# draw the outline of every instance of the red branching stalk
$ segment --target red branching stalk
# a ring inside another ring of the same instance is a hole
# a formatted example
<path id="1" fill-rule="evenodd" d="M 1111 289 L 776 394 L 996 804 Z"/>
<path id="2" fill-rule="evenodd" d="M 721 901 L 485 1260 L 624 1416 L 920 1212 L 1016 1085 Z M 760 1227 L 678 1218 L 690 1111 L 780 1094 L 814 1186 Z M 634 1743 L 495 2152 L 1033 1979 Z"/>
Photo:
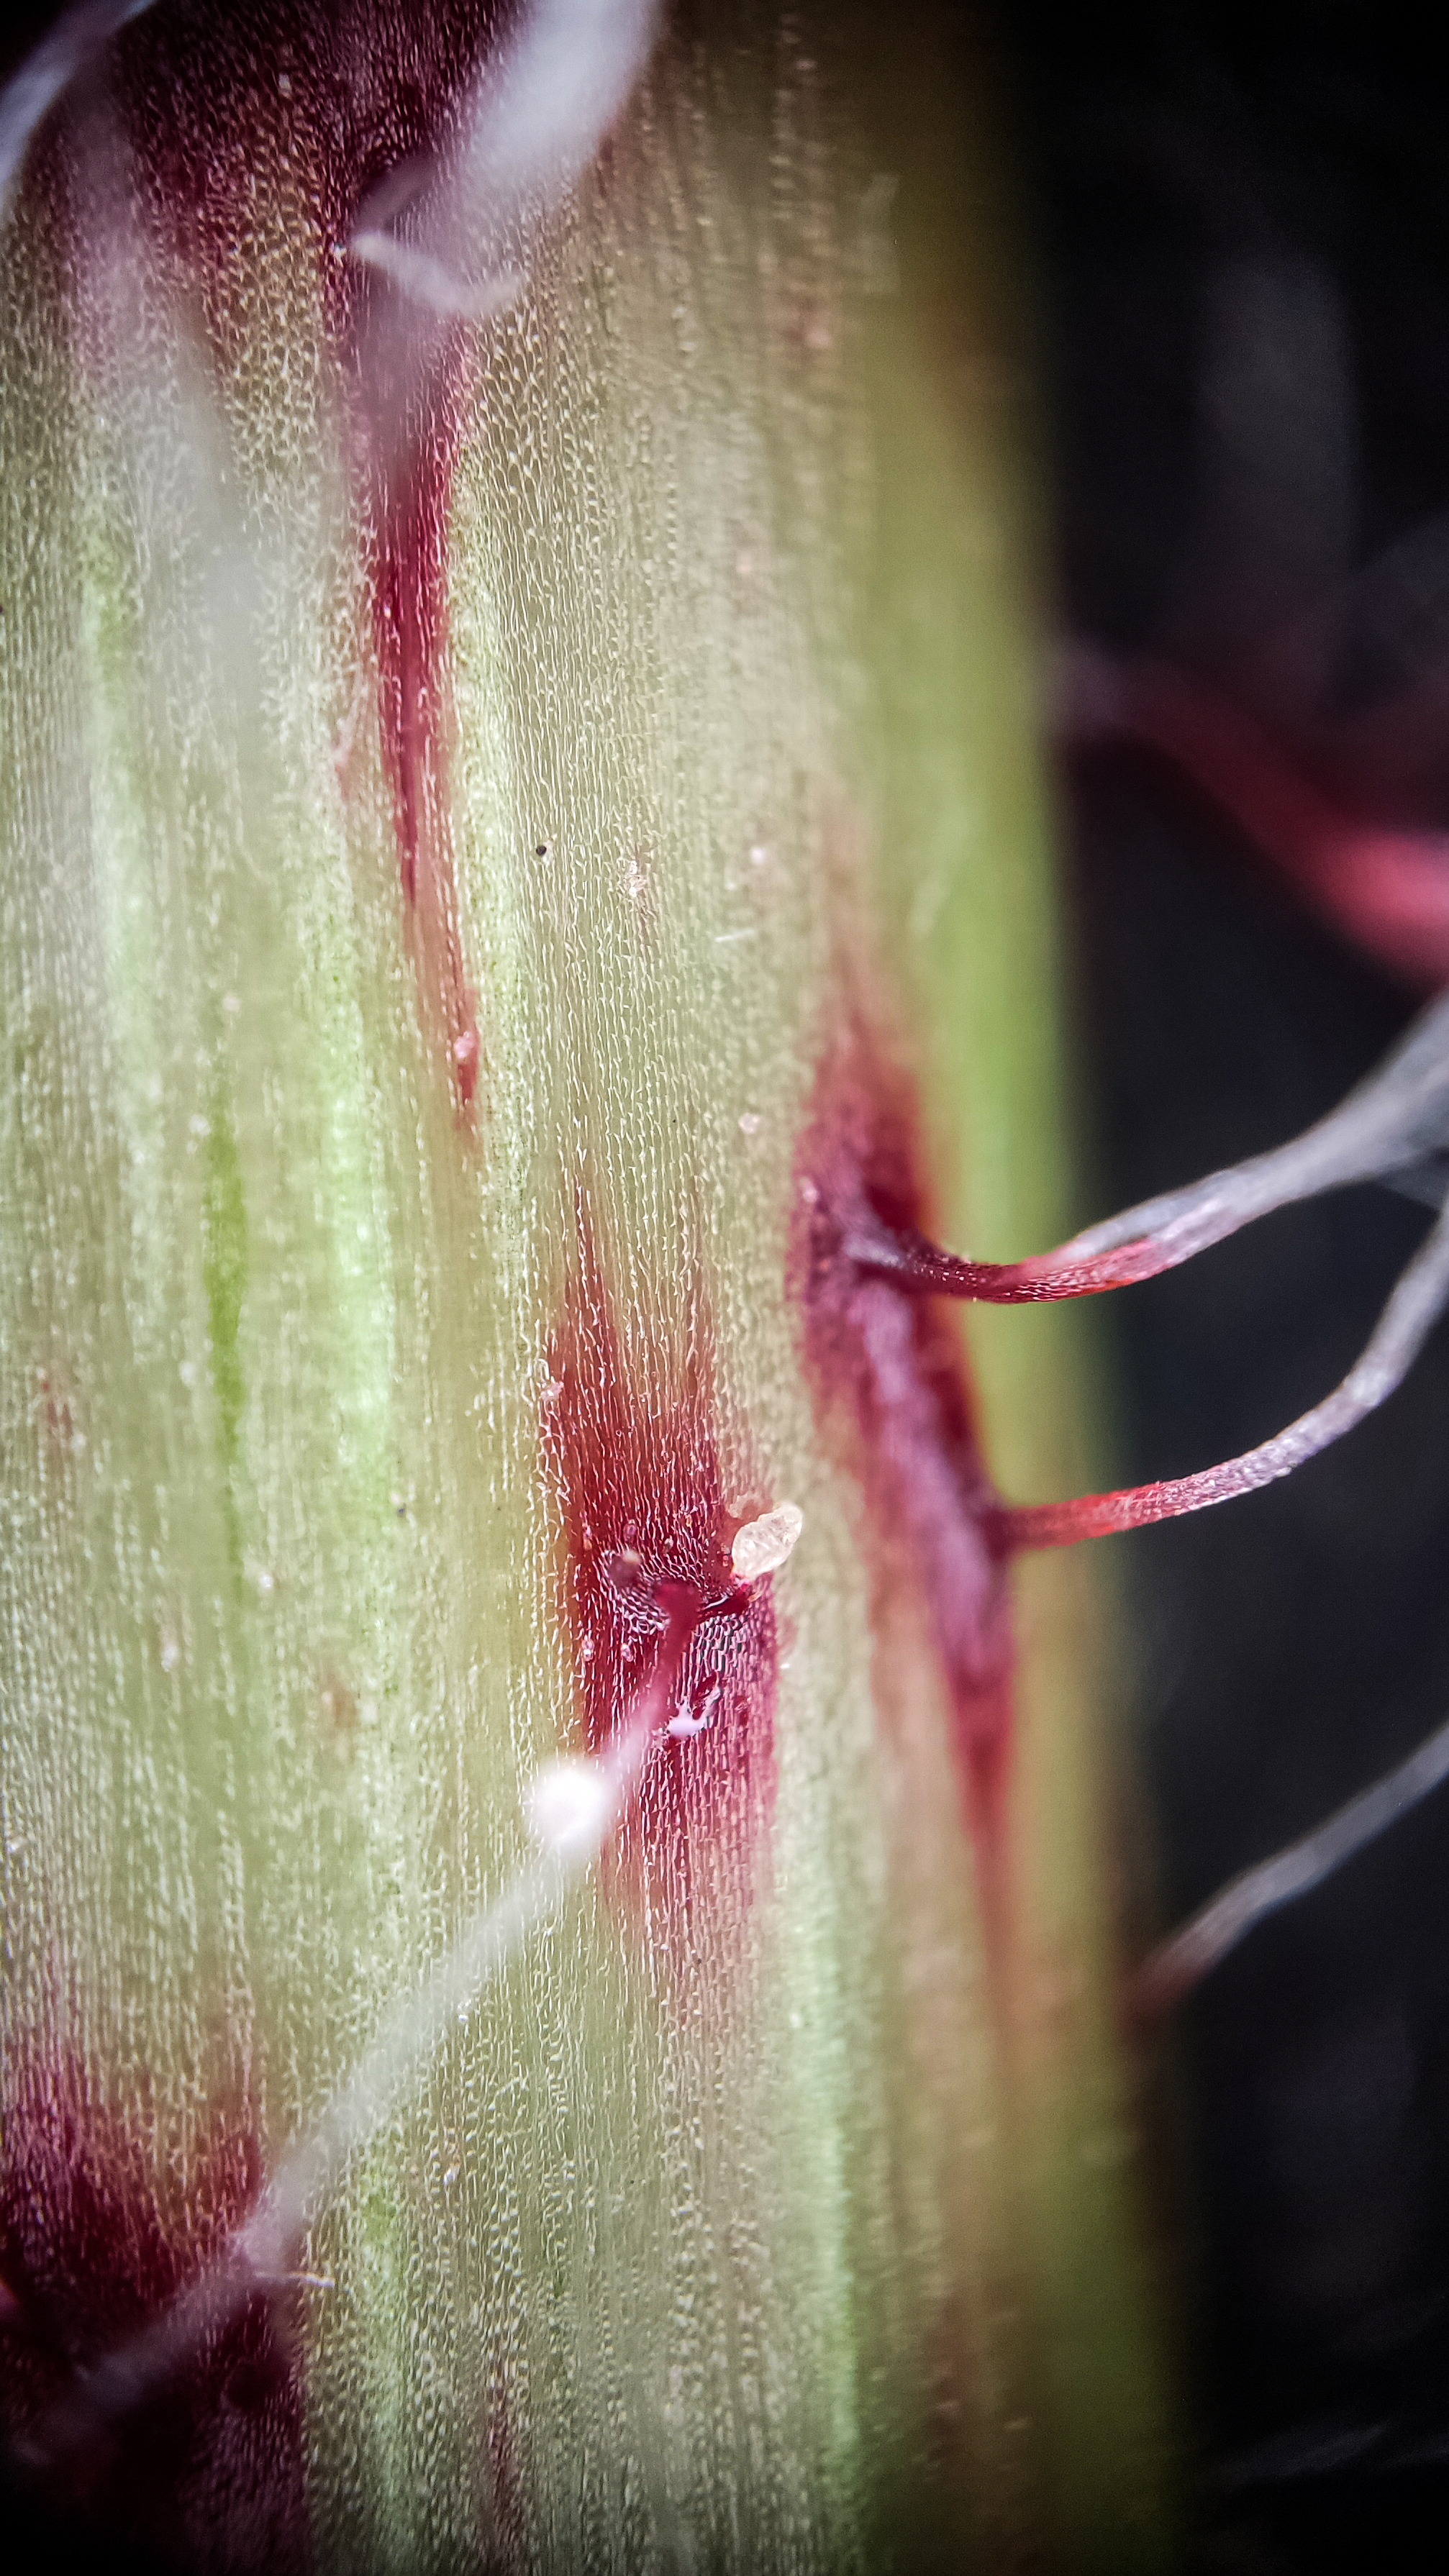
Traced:
<path id="1" fill-rule="evenodd" d="M 858 1192 L 842 1226 L 841 1249 L 858 1271 L 892 1281 L 907 1296 L 1011 1304 L 1090 1295 L 1157 1275 L 1227 1237 L 1260 1215 L 1351 1181 L 1403 1173 L 1431 1163 L 1449 1137 L 1449 999 L 1433 1004 L 1380 1069 L 1333 1113 L 1289 1145 L 1121 1214 L 1046 1255 L 1006 1266 L 970 1261 L 939 1249 L 899 1216 Z M 1395 1392 L 1449 1299 L 1449 1218 L 1440 1219 L 1395 1288 L 1368 1346 L 1343 1382 L 1311 1410 L 1247 1453 L 1187 1476 L 1058 1503 L 1002 1509 L 993 1526 L 1005 1552 L 1053 1547 L 1150 1524 L 1244 1495 L 1285 1476 L 1343 1436 Z"/>

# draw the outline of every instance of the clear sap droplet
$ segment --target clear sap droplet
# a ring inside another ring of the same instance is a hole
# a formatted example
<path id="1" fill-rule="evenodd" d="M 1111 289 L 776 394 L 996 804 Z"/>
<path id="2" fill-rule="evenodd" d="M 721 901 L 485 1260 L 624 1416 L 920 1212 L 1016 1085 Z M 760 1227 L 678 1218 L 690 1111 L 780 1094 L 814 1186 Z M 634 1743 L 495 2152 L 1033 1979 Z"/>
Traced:
<path id="1" fill-rule="evenodd" d="M 737 1580 L 752 1582 L 782 1566 L 793 1551 L 803 1528 L 803 1514 L 793 1503 L 784 1502 L 737 1530 L 732 1544 L 731 1561 Z"/>

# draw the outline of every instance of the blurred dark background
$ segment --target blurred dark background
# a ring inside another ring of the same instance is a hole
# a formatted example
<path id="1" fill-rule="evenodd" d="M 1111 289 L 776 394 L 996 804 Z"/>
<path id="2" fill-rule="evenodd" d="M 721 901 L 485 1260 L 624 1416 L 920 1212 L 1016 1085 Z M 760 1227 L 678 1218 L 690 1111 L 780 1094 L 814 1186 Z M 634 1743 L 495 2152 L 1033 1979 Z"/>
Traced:
<path id="1" fill-rule="evenodd" d="M 1033 247 L 1058 550 L 1062 642 L 1163 657 L 1240 705 L 1346 815 L 1449 833 L 1449 90 L 1433 20 L 1354 0 L 1231 11 L 1172 6 L 1064 11 L 999 0 L 987 15 Z M 1194 2505 L 1196 2565 L 1231 2576 L 1357 2564 L 1440 2565 L 1449 2528 L 1449 1789 L 1310 1897 L 1256 1932 L 1183 2011 L 1172 2074 L 1187 2151 L 1195 2398 L 1205 2438 Z M 1290 1482 L 1229 1508 L 1115 1542 L 1136 1650 L 1136 1726 L 1156 1816 L 1163 1915 L 1173 1921 L 1399 1759 L 1449 1711 L 1449 1327 L 1384 1413 Z M 1284 1139 L 1334 1102 L 1406 1024 L 1421 998 L 1306 914 L 1256 852 L 1165 760 L 1105 742 L 1060 748 L 1061 805 L 1069 826 L 1085 1065 L 1083 1220 Z M 1184 1270 L 1111 1301 L 1124 1479 L 1173 1474 L 1247 1447 L 1325 1393 L 1356 1355 L 1428 1215 L 1384 1187 L 1285 1212 Z M 0 78 L 56 12 L 22 4 L 0 34 Z"/>
<path id="2" fill-rule="evenodd" d="M 1439 47 L 1392 7 L 1276 4 L 1249 12 L 1183 7 L 995 11 L 1038 265 L 1063 641 L 1164 658 L 1254 715 L 1284 757 L 1349 816 L 1436 834 L 1449 830 L 1449 88 Z M 1187 2138 L 1201 2420 L 1200 2564 L 1229 2571 L 1443 2563 L 1449 2540 L 1449 1793 L 1442 1792 L 1326 1886 L 1254 1933 L 1182 2012 L 1175 2074 Z M 1449 1713 L 1449 1329 L 1442 1329 L 1399 1397 L 1335 1451 L 1263 1495 L 1113 1545 L 1137 1647 L 1137 1726 L 1158 1826 L 1161 1904 L 1172 1921 L 1392 1765 Z M 1405 1025 L 1422 998 L 1309 917 L 1226 818 L 1159 756 L 1102 741 L 1059 748 L 1079 941 L 1091 1198 L 1081 1222 L 1282 1140 L 1334 1103 Z M 1109 1331 L 1123 1397 L 1120 1469 L 1132 1481 L 1184 1471 L 1252 1445 L 1325 1393 L 1356 1357 L 1429 1212 L 1377 1185 L 1279 1215 L 1185 1269 L 1112 1301 Z"/>

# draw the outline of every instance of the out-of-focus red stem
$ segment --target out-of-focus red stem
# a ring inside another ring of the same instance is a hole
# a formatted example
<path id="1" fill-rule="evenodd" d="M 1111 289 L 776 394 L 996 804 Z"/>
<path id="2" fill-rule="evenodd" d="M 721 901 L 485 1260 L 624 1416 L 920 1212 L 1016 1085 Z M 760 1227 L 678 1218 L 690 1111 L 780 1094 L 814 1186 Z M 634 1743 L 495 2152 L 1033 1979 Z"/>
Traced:
<path id="1" fill-rule="evenodd" d="M 1346 815 L 1290 759 L 1264 726 L 1208 683 L 1151 660 L 1116 667 L 1086 657 L 1067 685 L 1066 726 L 1079 740 L 1124 740 L 1156 752 L 1184 774 L 1294 886 L 1306 902 L 1346 938 L 1415 987 L 1429 991 L 1449 982 L 1449 838 L 1384 828 Z"/>

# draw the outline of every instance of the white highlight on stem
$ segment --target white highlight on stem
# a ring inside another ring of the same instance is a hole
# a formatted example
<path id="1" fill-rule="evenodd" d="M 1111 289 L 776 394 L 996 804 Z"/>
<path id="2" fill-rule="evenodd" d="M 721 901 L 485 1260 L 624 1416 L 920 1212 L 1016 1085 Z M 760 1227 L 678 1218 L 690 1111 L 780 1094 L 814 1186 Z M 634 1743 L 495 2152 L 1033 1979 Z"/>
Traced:
<path id="1" fill-rule="evenodd" d="M 795 1504 L 785 1501 L 740 1528 L 734 1535 L 731 1551 L 732 1570 L 740 1582 L 752 1582 L 779 1569 L 790 1557 L 803 1530 L 803 1514 Z"/>
<path id="2" fill-rule="evenodd" d="M 568 1859 L 577 1849 L 591 1853 L 597 1848 L 609 1803 L 608 1784 L 598 1764 L 581 1758 L 561 1758 L 546 1764 L 536 1773 L 525 1795 L 525 1812 L 531 1833 L 549 1855 Z"/>
<path id="3" fill-rule="evenodd" d="M 52 107 L 81 70 L 128 23 L 153 5 L 153 0 L 84 0 L 64 13 L 0 93 L 0 227 L 8 218 L 32 139 Z"/>
<path id="4" fill-rule="evenodd" d="M 555 204 L 576 181 L 619 116 L 646 62 L 655 31 L 658 0 L 534 0 L 509 37 L 487 57 L 474 83 L 464 118 L 466 140 L 441 179 L 427 161 L 390 174 L 362 208 L 350 244 L 354 258 L 383 272 L 413 301 L 440 318 L 488 318 L 517 300 L 524 282 L 516 256 L 507 259 L 525 217 Z M 393 220 L 427 190 L 430 202 L 416 234 L 398 235 Z"/>
<path id="5" fill-rule="evenodd" d="M 354 258 L 388 276 L 402 291 L 440 317 L 482 321 L 511 308 L 522 294 L 525 281 L 522 271 L 509 266 L 473 285 L 466 282 L 431 251 L 412 245 L 378 226 L 362 226 L 353 233 L 349 246 Z"/>
<path id="6" fill-rule="evenodd" d="M 1235 1879 L 1152 1954 L 1134 1982 L 1133 2003 L 1146 2016 L 1167 2010 L 1200 1982 L 1264 1918 L 1316 1886 L 1449 1778 L 1449 1724 L 1447 1720 L 1404 1762 L 1341 1807 L 1316 1829 Z"/>
<path id="7" fill-rule="evenodd" d="M 687 1700 L 681 1700 L 673 1716 L 668 1720 L 665 1731 L 668 1736 L 676 1741 L 685 1741 L 707 1730 L 714 1722 L 721 1695 L 720 1686 L 716 1684 L 711 1688 L 697 1714 Z"/>

